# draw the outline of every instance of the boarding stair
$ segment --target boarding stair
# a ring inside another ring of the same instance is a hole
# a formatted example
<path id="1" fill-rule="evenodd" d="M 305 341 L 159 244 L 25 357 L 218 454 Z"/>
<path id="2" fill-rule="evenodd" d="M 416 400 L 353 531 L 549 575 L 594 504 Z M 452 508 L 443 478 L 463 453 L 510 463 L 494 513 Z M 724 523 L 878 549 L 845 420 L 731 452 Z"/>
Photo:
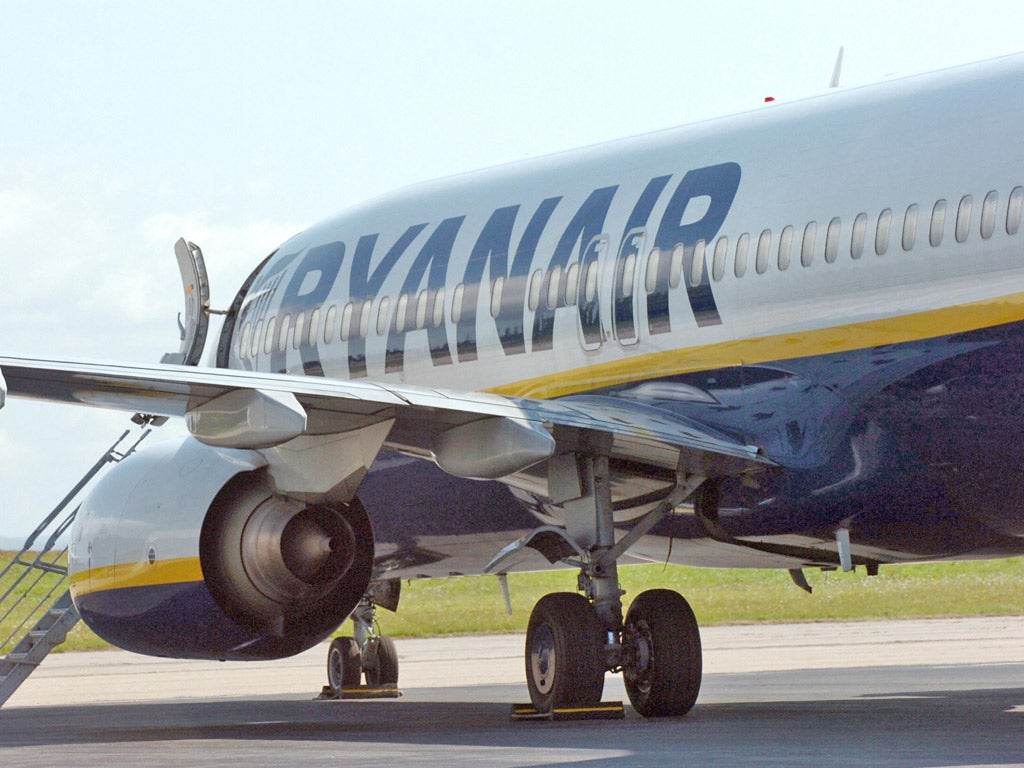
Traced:
<path id="1" fill-rule="evenodd" d="M 0 571 L 0 653 L 7 653 L 0 661 L 0 707 L 5 703 L 51 651 L 65 640 L 68 633 L 79 619 L 68 589 L 67 532 L 76 515 L 83 492 L 102 470 L 130 455 L 152 431 L 143 418 L 139 429 L 126 429 L 45 518 L 26 540 L 23 546 Z"/>

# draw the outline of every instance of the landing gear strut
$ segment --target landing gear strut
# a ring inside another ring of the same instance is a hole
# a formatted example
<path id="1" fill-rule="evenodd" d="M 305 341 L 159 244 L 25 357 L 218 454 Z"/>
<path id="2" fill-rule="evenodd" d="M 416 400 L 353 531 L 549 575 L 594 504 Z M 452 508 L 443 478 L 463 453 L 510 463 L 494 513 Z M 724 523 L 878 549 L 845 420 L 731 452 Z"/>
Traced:
<path id="1" fill-rule="evenodd" d="M 579 588 L 585 594 L 559 593 L 546 595 L 536 605 L 529 620 L 525 653 L 527 682 L 533 706 L 540 712 L 599 705 L 606 671 L 623 672 L 630 701 L 637 712 L 646 717 L 683 715 L 693 707 L 700 688 L 702 665 L 700 635 L 693 612 L 683 596 L 669 590 L 650 590 L 637 596 L 624 620 L 616 562 L 626 549 L 695 490 L 705 479 L 678 471 L 675 489 L 616 543 L 613 522 L 608 460 L 604 455 L 572 454 L 573 465 L 578 477 L 578 495 L 563 502 L 566 518 L 565 532 L 545 528 L 544 536 L 558 535 L 577 557 L 562 557 L 563 561 L 580 567 Z M 562 470 L 552 464 L 553 486 L 564 487 L 566 482 L 555 475 Z M 531 547 L 532 535 L 519 544 Z"/>
<path id="2" fill-rule="evenodd" d="M 328 689 L 333 698 L 342 698 L 347 692 L 350 696 L 361 686 L 361 682 L 365 677 L 365 689 L 397 689 L 399 665 L 395 644 L 390 637 L 378 633 L 376 622 L 376 607 L 369 597 L 364 597 L 351 616 L 353 624 L 353 637 L 336 637 L 329 646 L 327 662 Z M 367 694 L 368 690 L 362 690 L 361 694 Z"/>

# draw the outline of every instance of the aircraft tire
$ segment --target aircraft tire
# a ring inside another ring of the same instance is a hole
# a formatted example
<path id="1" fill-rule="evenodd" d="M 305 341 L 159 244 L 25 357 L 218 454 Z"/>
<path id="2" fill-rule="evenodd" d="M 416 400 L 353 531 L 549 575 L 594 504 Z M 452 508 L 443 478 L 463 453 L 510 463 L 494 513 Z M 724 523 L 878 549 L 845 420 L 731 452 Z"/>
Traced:
<path id="1" fill-rule="evenodd" d="M 628 661 L 623 668 L 625 685 L 631 704 L 638 713 L 646 717 L 683 716 L 693 707 L 700 689 L 702 673 L 702 651 L 698 624 L 691 608 L 682 595 L 671 590 L 657 589 L 643 592 L 635 598 L 627 614 L 623 635 Z"/>
<path id="2" fill-rule="evenodd" d="M 600 702 L 604 684 L 605 668 L 603 649 L 603 630 L 589 601 L 581 595 L 573 593 L 552 593 L 541 598 L 531 612 L 526 639 L 525 657 L 527 682 L 533 706 L 540 712 L 549 712 L 559 707 L 592 705 Z"/>
<path id="3" fill-rule="evenodd" d="M 397 651 L 393 640 L 389 636 L 380 635 L 373 641 L 375 646 L 374 652 L 376 657 L 373 666 L 366 669 L 367 684 L 370 686 L 397 685 L 399 673 L 399 663 Z"/>
<path id="4" fill-rule="evenodd" d="M 328 652 L 327 667 L 328 684 L 331 690 L 335 695 L 339 695 L 342 688 L 358 686 L 360 682 L 361 672 L 361 660 L 359 648 L 353 637 L 338 637 L 331 641 Z"/>

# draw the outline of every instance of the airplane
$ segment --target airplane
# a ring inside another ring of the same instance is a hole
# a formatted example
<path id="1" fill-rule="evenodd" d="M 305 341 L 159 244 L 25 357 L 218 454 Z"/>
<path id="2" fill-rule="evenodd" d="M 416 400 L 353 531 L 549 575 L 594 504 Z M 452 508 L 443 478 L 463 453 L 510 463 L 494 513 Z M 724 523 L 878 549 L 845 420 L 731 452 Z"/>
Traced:
<path id="1" fill-rule="evenodd" d="M 184 658 L 273 659 L 300 652 L 329 637 L 351 614 L 356 633 L 330 645 L 343 681 L 397 682 L 393 643 L 371 627 L 374 606 L 396 607 L 400 580 L 569 567 L 579 572 L 579 591 L 546 595 L 529 616 L 524 655 L 527 686 L 537 711 L 597 705 L 607 672 L 622 672 L 631 704 L 642 716 L 682 716 L 698 699 L 702 668 L 699 627 L 684 596 L 660 588 L 637 595 L 625 612 L 617 567 L 640 562 L 787 570 L 801 587 L 808 568 L 878 571 L 883 564 L 1012 556 L 1024 553 L 1024 143 L 1021 138 L 1024 57 L 1019 55 L 824 95 L 414 186 L 351 208 L 292 237 L 259 263 L 238 290 L 203 367 L 210 299 L 200 248 L 181 239 L 176 246 L 187 306 L 181 349 L 157 365 L 0 357 L 5 395 L 123 410 L 148 423 L 184 418 L 191 435 L 142 449 L 107 472 L 81 506 L 70 539 L 71 590 L 82 617 L 100 636 L 129 651 Z"/>

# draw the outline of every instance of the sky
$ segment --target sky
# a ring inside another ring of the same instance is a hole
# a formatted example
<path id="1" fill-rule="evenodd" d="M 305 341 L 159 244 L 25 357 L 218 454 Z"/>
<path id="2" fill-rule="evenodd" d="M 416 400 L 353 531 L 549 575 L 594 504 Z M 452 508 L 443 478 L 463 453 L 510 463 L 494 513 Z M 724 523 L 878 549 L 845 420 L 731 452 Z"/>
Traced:
<path id="1" fill-rule="evenodd" d="M 152 362 L 178 347 L 176 319 L 183 298 L 171 248 L 180 235 L 201 245 L 210 274 L 213 307 L 225 308 L 256 263 L 290 235 L 343 208 L 411 183 L 722 115 L 768 107 L 764 97 L 787 101 L 827 91 L 838 49 L 844 46 L 842 88 L 1024 51 L 1024 3 L 999 0 L 975 4 L 932 2 L 608 2 L 302 2 L 34 2 L 0 1 L 0 354 Z M 127 424 L 124 414 L 11 400 L 0 413 L 0 539 L 25 536 Z"/>

